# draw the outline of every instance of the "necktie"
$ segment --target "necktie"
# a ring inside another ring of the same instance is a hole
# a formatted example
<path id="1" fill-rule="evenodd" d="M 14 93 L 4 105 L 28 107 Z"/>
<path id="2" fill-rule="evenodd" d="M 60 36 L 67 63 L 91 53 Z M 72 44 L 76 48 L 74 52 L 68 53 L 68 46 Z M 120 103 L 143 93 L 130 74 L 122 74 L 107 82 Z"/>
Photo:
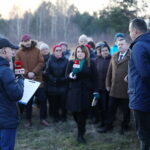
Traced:
<path id="1" fill-rule="evenodd" d="M 120 62 L 123 58 L 123 55 L 120 55 L 119 60 Z"/>

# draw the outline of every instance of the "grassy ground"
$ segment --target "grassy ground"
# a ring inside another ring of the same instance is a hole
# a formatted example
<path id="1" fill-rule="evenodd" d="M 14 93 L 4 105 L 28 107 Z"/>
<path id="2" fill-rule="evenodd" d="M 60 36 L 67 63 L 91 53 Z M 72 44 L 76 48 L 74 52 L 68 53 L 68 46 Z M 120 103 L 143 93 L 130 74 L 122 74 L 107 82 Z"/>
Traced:
<path id="1" fill-rule="evenodd" d="M 121 135 L 118 133 L 119 127 L 117 124 L 113 131 L 103 134 L 98 133 L 97 130 L 96 125 L 95 125 L 88 123 L 87 126 L 87 131 L 85 135 L 85 137 L 87 141 L 87 145 L 78 144 L 76 141 L 76 125 L 72 119 L 71 116 L 66 123 L 61 122 L 57 123 L 53 123 L 51 119 L 47 119 L 50 123 L 50 127 L 44 127 L 41 125 L 39 123 L 37 111 L 33 111 L 33 125 L 34 126 L 29 129 L 24 128 L 24 120 L 22 120 L 17 133 L 17 137 L 15 150 L 139 150 L 139 145 L 135 131 L 133 129 L 129 132 L 124 135 Z"/>

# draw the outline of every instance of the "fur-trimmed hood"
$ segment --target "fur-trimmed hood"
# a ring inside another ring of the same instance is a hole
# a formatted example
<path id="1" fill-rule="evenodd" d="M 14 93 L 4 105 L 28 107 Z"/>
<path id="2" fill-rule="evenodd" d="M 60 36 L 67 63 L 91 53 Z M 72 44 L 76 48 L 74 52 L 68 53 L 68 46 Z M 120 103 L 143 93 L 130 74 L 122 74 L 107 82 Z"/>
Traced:
<path id="1" fill-rule="evenodd" d="M 19 47 L 24 50 L 35 48 L 35 47 L 38 48 L 37 43 L 37 41 L 35 40 L 31 40 L 31 47 L 30 48 L 26 48 L 21 41 L 19 44 Z"/>

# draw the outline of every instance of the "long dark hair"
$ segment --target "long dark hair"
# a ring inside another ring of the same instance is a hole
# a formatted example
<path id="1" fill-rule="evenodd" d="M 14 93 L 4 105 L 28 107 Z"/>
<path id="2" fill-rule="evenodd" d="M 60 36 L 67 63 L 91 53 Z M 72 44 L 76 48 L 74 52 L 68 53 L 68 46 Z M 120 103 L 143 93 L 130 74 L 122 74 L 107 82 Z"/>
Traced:
<path id="1" fill-rule="evenodd" d="M 83 45 L 78 45 L 80 46 L 77 46 L 74 53 L 75 59 L 76 61 L 77 57 L 77 49 L 80 48 L 81 48 L 82 52 L 85 53 L 85 58 L 89 67 L 90 67 L 90 55 L 89 51 L 87 47 Z"/>
<path id="2" fill-rule="evenodd" d="M 90 45 L 94 50 L 95 48 L 95 43 L 93 41 L 90 41 L 86 44 Z"/>

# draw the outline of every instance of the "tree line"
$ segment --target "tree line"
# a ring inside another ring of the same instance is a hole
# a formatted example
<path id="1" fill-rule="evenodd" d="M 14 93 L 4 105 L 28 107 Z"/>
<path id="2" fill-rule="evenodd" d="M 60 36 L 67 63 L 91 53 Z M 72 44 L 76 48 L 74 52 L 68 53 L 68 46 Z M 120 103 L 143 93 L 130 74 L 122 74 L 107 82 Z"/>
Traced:
<path id="1" fill-rule="evenodd" d="M 120 32 L 127 33 L 128 31 L 128 25 L 130 20 L 138 16 L 149 19 L 149 14 L 146 14 L 145 11 L 148 7 L 148 2 L 141 0 L 139 5 L 139 0 L 110 0 L 109 5 L 104 9 L 93 13 L 92 15 L 87 12 L 82 13 L 73 5 L 67 5 L 67 0 L 57 0 L 56 4 L 52 4 L 50 1 L 41 3 L 41 4 L 34 13 L 29 12 L 31 11 L 26 11 L 23 16 L 19 16 L 19 8 L 14 6 L 10 13 L 10 20 L 3 19 L 0 15 L 0 34 L 8 37 L 15 42 L 19 42 L 21 35 L 25 33 L 29 33 L 32 37 L 38 40 L 41 40 L 48 43 L 55 43 L 61 41 L 66 41 L 70 43 L 77 42 L 78 37 L 82 34 L 87 34 L 85 35 L 91 36 L 98 40 L 103 39 L 112 39 L 112 37 L 116 32 Z"/>

